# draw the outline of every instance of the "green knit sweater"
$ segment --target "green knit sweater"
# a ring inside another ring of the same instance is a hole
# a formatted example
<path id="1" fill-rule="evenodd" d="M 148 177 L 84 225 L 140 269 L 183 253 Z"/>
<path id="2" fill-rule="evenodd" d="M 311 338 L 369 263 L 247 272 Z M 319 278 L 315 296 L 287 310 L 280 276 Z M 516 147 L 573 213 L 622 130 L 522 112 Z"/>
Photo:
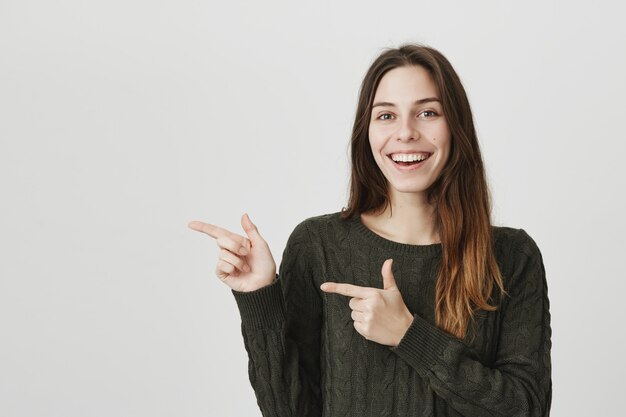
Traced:
<path id="1" fill-rule="evenodd" d="M 249 357 L 249 377 L 263 416 L 324 417 L 443 416 L 548 416 L 551 403 L 551 333 L 548 293 L 542 256 L 534 240 L 522 229 L 492 226 L 496 256 L 508 295 L 495 312 L 480 311 L 463 342 L 436 326 L 434 305 L 437 266 L 441 259 L 441 244 L 419 245 L 403 244 L 386 239 L 367 228 L 358 215 L 343 221 L 337 212 L 308 218 L 297 225 L 288 240 L 275 281 L 270 285 L 251 292 L 232 291 L 241 316 L 244 344 Z M 407 308 L 414 316 L 413 323 L 395 348 L 367 340 L 354 329 L 348 297 L 322 291 L 319 286 L 326 281 L 343 282 L 361 286 L 383 288 L 381 266 L 387 258 L 393 258 L 392 271 Z M 500 299 L 495 289 L 494 300 Z"/>

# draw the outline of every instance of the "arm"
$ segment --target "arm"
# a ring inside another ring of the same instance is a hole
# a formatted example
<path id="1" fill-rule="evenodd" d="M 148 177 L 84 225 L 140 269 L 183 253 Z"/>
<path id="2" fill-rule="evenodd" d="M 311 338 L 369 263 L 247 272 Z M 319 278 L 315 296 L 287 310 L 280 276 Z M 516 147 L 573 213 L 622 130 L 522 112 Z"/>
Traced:
<path id="1" fill-rule="evenodd" d="M 321 417 L 320 372 L 319 358 L 320 352 L 320 334 L 322 315 L 322 301 L 313 280 L 312 268 L 314 257 L 306 225 L 300 222 L 289 237 L 275 281 L 270 285 L 251 292 L 232 291 L 239 309 L 242 321 L 242 333 L 249 358 L 249 378 L 263 416 Z"/>
<path id="2" fill-rule="evenodd" d="M 391 349 L 414 368 L 430 383 L 431 388 L 453 408 L 465 416 L 520 416 L 529 417 L 548 416 L 551 403 L 551 361 L 550 357 L 551 339 L 549 304 L 545 271 L 541 254 L 535 243 L 521 228 L 518 235 L 520 240 L 515 246 L 514 256 L 517 260 L 509 280 L 508 292 L 510 296 L 502 303 L 500 336 L 498 340 L 494 340 L 498 347 L 494 362 L 491 366 L 481 363 L 466 345 L 449 334 L 416 315 L 412 324 L 399 344 Z"/>

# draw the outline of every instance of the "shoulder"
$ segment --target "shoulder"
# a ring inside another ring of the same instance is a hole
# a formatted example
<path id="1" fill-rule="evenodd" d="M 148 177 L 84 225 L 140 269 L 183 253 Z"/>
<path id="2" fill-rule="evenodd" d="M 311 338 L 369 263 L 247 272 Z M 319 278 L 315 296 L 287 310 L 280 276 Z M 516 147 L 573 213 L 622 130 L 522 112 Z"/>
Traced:
<path id="1" fill-rule="evenodd" d="M 535 241 L 524 229 L 505 226 L 492 226 L 492 233 L 496 250 L 500 252 L 508 252 L 509 256 L 525 255 L 531 257 L 536 257 L 541 255 L 538 245 Z"/>
<path id="2" fill-rule="evenodd" d="M 288 239 L 283 256 L 287 260 L 286 264 L 289 264 L 290 259 L 298 258 L 297 254 L 304 250 L 309 256 L 301 257 L 306 260 L 307 269 L 326 271 L 325 253 L 328 247 L 339 247 L 340 242 L 348 235 L 350 220 L 345 220 L 340 217 L 341 212 L 335 212 L 308 217 L 296 224 Z"/>
<path id="3" fill-rule="evenodd" d="M 545 279 L 545 271 L 542 254 L 535 240 L 522 228 L 515 228 L 503 226 L 492 226 L 496 256 L 498 262 L 503 273 L 505 281 L 505 286 L 511 286 L 517 284 L 528 283 L 528 280 L 536 279 L 538 284 Z"/>
<path id="4" fill-rule="evenodd" d="M 332 236 L 337 237 L 343 235 L 347 235 L 350 229 L 350 219 L 341 219 L 341 211 L 317 215 L 306 218 L 296 225 L 291 235 L 306 236 L 313 242 L 321 243 L 324 237 Z"/>
<path id="5" fill-rule="evenodd" d="M 316 227 L 332 225 L 342 227 L 340 226 L 346 224 L 350 221 L 347 219 L 341 219 L 341 211 L 335 212 L 317 215 L 309 217 L 303 220 L 300 224 L 305 224 L 308 226 Z"/>

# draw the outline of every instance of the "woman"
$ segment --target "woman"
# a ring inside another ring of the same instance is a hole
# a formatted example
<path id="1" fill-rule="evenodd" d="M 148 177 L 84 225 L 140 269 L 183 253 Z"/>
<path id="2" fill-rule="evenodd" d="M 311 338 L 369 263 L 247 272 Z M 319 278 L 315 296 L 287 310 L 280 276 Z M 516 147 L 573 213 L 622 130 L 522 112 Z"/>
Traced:
<path id="1" fill-rule="evenodd" d="M 522 229 L 492 226 L 490 218 L 490 198 L 470 106 L 461 82 L 448 60 L 434 48 L 408 43 L 396 49 L 386 49 L 371 65 L 362 83 L 351 143 L 352 174 L 348 206 L 338 212 L 311 217 L 297 225 L 288 240 L 278 273 L 269 247 L 247 215 L 240 220 L 247 238 L 207 223 L 191 222 L 190 227 L 214 237 L 221 249 L 215 273 L 231 288 L 242 318 L 242 332 L 249 359 L 249 377 L 264 416 L 548 416 L 551 403 L 551 331 L 546 279 L 541 253 L 532 238 Z"/>

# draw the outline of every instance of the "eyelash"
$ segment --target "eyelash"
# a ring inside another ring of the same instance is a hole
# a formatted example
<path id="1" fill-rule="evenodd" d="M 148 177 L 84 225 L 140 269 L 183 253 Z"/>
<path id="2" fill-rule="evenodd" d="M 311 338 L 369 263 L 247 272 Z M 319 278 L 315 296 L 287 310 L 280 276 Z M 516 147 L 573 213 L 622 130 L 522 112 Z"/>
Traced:
<path id="1" fill-rule="evenodd" d="M 430 110 L 426 110 L 421 113 L 428 113 L 426 112 L 433 113 L 434 116 L 431 117 L 438 115 L 438 113 L 434 111 Z M 381 117 L 382 116 L 387 115 L 391 115 L 391 113 L 382 113 L 376 118 L 382 120 Z M 383 119 L 386 120 L 390 120 L 388 119 Z"/>

